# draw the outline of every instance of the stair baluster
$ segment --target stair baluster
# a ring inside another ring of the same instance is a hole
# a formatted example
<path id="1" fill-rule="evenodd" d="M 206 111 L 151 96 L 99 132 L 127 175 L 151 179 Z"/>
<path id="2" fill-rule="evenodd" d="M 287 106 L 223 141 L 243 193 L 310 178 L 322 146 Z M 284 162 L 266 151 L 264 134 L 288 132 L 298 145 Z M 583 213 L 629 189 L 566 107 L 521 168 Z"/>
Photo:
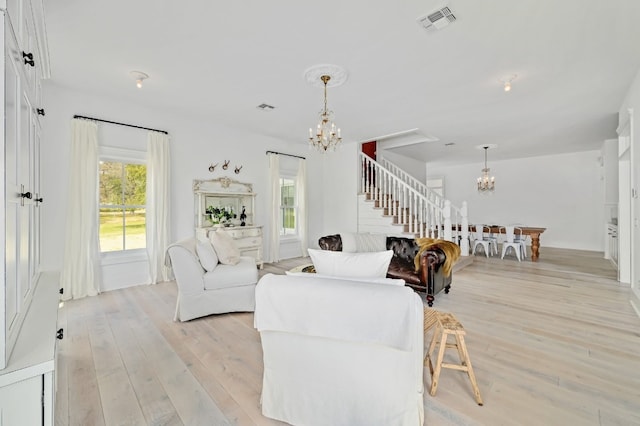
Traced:
<path id="1" fill-rule="evenodd" d="M 360 153 L 361 165 L 361 193 L 377 207 L 382 208 L 385 215 L 394 217 L 394 222 L 402 227 L 403 231 L 420 237 L 441 238 L 459 243 L 462 255 L 467 256 L 469 251 L 468 232 L 468 214 L 467 203 L 463 202 L 460 208 L 452 205 L 450 201 L 444 198 L 391 162 L 382 159 L 380 163 L 375 161 L 364 153 Z"/>

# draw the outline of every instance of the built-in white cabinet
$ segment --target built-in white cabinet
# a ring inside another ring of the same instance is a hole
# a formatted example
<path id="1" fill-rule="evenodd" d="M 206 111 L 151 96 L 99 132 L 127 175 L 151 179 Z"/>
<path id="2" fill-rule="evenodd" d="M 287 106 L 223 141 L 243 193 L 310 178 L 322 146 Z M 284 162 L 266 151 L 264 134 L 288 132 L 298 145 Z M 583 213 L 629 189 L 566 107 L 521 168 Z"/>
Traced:
<path id="1" fill-rule="evenodd" d="M 34 64 L 42 59 L 39 53 L 31 2 L 25 0 L 8 2 L 12 16 L 2 9 L 2 30 L 3 48 L 2 63 L 4 71 L 4 100 L 3 104 L 4 130 L 1 140 L 3 149 L 4 183 L 2 190 L 3 208 L 5 226 L 0 232 L 3 274 L 2 309 L 4 315 L 0 316 L 0 369 L 5 367 L 15 343 L 31 299 L 38 272 L 40 248 L 40 205 L 43 200 L 40 188 L 40 118 L 44 111 L 35 103 L 40 94 L 35 90 L 41 86 L 33 82 L 41 77 L 25 50 L 35 48 Z"/>
<path id="2" fill-rule="evenodd" d="M 0 418 L 4 424 L 53 424 L 53 415 L 56 326 L 59 295 L 57 277 L 40 273 L 40 210 L 44 199 L 40 187 L 40 119 L 45 114 L 41 104 L 40 83 L 48 67 L 43 28 L 42 0 L 0 0 L 0 35 L 3 49 L 1 57 L 3 71 L 2 112 L 5 121 L 0 121 L 0 159 L 4 167 L 4 181 L 0 188 L 0 196 L 4 202 L 1 211 L 5 224 L 0 230 L 0 252 L 4 261 L 0 264 L 2 288 L 0 292 Z"/>

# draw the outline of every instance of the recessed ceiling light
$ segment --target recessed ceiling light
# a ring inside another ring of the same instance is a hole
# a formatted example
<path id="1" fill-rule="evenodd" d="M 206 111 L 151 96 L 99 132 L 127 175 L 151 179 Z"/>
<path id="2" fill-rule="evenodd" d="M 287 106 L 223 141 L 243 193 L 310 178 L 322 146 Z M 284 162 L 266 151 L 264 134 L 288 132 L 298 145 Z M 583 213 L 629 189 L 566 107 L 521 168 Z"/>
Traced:
<path id="1" fill-rule="evenodd" d="M 136 85 L 138 88 L 142 88 L 142 85 L 144 80 L 149 78 L 149 75 L 143 72 L 139 71 L 131 71 L 130 74 L 134 79 L 136 81 Z"/>
<path id="2" fill-rule="evenodd" d="M 513 74 L 511 75 L 506 75 L 500 78 L 499 81 L 504 84 L 503 85 L 503 89 L 506 93 L 507 92 L 511 91 L 512 87 L 512 81 L 513 81 L 517 78 L 517 74 Z"/>

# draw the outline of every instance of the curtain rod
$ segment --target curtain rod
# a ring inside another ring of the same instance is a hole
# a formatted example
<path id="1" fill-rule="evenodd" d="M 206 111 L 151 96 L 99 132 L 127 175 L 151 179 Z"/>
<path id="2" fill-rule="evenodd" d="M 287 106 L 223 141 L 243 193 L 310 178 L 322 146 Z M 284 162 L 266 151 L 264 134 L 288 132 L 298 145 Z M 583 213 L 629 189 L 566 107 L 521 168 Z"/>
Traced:
<path id="1" fill-rule="evenodd" d="M 306 158 L 301 156 L 289 154 L 273 151 L 266 151 L 266 154 L 272 153 L 274 154 L 288 156 L 302 159 L 306 160 Z"/>
<path id="2" fill-rule="evenodd" d="M 154 129 L 145 127 L 134 125 L 118 122 L 101 119 L 90 117 L 78 115 L 74 115 L 74 119 L 78 118 L 83 119 L 102 122 L 112 124 L 118 125 L 135 128 L 147 130 L 154 131 L 166 134 L 168 135 L 168 132 L 163 130 Z"/>

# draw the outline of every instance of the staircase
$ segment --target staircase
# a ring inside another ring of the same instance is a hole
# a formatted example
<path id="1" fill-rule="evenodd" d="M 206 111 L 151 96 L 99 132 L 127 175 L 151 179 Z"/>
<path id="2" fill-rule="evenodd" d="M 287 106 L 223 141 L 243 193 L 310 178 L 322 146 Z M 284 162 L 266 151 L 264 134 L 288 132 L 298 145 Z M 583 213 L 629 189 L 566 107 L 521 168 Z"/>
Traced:
<path id="1" fill-rule="evenodd" d="M 360 153 L 360 170 L 359 231 L 366 231 L 372 227 L 372 215 L 365 212 L 377 212 L 376 216 L 381 217 L 377 229 L 383 226 L 388 233 L 412 235 L 416 237 L 438 238 L 459 243 L 462 256 L 469 256 L 468 221 L 466 201 L 458 208 L 392 163 L 384 160 L 380 164 L 364 153 Z M 366 203 L 373 207 L 367 210 Z M 393 228 L 396 232 L 388 232 Z"/>

